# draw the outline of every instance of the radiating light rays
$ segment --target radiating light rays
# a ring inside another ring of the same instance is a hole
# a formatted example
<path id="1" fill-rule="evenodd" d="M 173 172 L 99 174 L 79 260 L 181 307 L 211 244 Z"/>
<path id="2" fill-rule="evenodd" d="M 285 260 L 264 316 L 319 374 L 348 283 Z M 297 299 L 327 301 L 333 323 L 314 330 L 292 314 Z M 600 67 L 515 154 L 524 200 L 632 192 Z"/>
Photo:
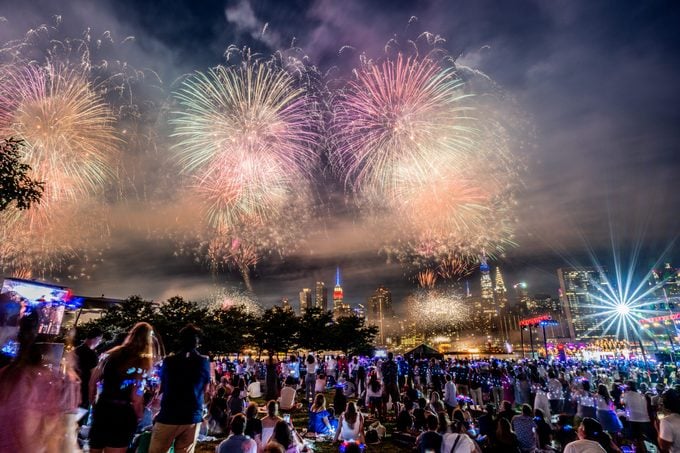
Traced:
<path id="1" fill-rule="evenodd" d="M 640 247 L 634 246 L 628 265 L 624 267 L 622 263 L 620 254 L 616 249 L 612 251 L 613 264 L 613 275 L 609 276 L 606 269 L 592 256 L 599 278 L 590 278 L 590 285 L 595 289 L 588 294 L 595 303 L 589 304 L 584 304 L 584 308 L 595 311 L 583 316 L 584 319 L 596 322 L 587 333 L 602 332 L 603 337 L 611 335 L 618 339 L 643 341 L 643 333 L 649 333 L 640 326 L 641 320 L 667 312 L 662 307 L 666 302 L 658 297 L 658 293 L 667 281 L 653 281 L 652 276 L 653 268 L 644 274 L 642 278 L 636 277 L 637 260 L 640 252 Z"/>

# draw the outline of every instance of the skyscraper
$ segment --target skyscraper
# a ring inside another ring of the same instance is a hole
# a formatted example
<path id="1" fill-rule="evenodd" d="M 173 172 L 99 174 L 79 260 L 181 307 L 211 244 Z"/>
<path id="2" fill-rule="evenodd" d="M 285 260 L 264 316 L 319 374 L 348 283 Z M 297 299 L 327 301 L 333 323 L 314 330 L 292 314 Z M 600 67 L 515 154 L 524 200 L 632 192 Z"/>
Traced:
<path id="1" fill-rule="evenodd" d="M 392 310 L 392 296 L 390 291 L 385 286 L 381 285 L 368 300 L 368 311 L 367 315 L 369 324 L 379 327 L 379 338 L 380 344 L 384 344 L 385 334 L 385 318 L 391 316 Z"/>
<path id="2" fill-rule="evenodd" d="M 336 284 L 334 288 L 333 295 L 333 312 L 336 319 L 340 314 L 341 309 L 342 311 L 343 305 L 344 294 L 340 281 L 340 271 L 338 266 L 336 272 Z"/>
<path id="3" fill-rule="evenodd" d="M 303 315 L 308 308 L 312 307 L 312 294 L 311 289 L 305 288 L 299 293 L 300 309 L 300 314 Z"/>
<path id="4" fill-rule="evenodd" d="M 322 309 L 324 311 L 328 311 L 328 290 L 326 287 L 324 282 L 317 281 L 315 291 L 315 306 Z"/>
<path id="5" fill-rule="evenodd" d="M 493 305 L 494 297 L 493 286 L 492 281 L 490 275 L 490 268 L 486 260 L 486 256 L 482 254 L 480 266 L 481 276 L 481 295 L 482 303 L 486 305 Z"/>
<path id="6" fill-rule="evenodd" d="M 528 285 L 524 282 L 520 282 L 512 286 L 515 291 L 516 303 L 522 316 L 527 315 L 533 312 L 533 305 L 528 292 Z"/>
<path id="7" fill-rule="evenodd" d="M 557 272 L 560 284 L 560 296 L 564 313 L 569 329 L 570 337 L 575 340 L 603 337 L 605 326 L 601 325 L 602 317 L 598 315 L 601 311 L 595 298 L 599 293 L 598 286 L 603 287 L 608 285 L 604 269 L 582 268 L 559 268 Z"/>
<path id="8" fill-rule="evenodd" d="M 292 311 L 293 309 L 287 297 L 283 297 L 281 300 L 281 307 L 283 310 Z"/>
<path id="9" fill-rule="evenodd" d="M 494 292 L 496 301 L 500 310 L 504 309 L 508 301 L 507 296 L 507 292 L 506 288 L 501 272 L 500 267 L 496 267 L 495 283 Z"/>

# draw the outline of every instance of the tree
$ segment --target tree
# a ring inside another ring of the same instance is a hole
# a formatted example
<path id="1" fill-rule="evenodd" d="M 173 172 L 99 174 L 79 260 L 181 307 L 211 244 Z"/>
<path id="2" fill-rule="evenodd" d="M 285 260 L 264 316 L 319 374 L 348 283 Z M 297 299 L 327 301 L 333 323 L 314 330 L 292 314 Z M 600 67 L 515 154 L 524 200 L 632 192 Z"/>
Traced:
<path id="1" fill-rule="evenodd" d="M 29 175 L 31 168 L 27 163 L 21 161 L 23 154 L 21 150 L 25 143 L 21 140 L 13 138 L 4 140 L 0 140 L 0 211 L 3 211 L 9 207 L 12 202 L 16 202 L 16 207 L 21 210 L 27 209 L 34 203 L 39 203 L 44 191 L 44 182 L 39 182 L 32 179 Z"/>
<path id="2" fill-rule="evenodd" d="M 300 319 L 299 336 L 299 347 L 313 351 L 318 351 L 328 349 L 331 344 L 330 332 L 328 330 L 333 323 L 333 317 L 331 311 L 324 311 L 320 308 L 319 307 L 308 308 Z"/>
<path id="3" fill-rule="evenodd" d="M 233 306 L 227 309 L 216 309 L 210 312 L 204 325 L 198 326 L 203 329 L 202 352 L 223 353 L 238 353 L 247 347 L 255 344 L 253 333 L 256 329 L 258 319 L 248 312 L 244 306 Z"/>
<path id="4" fill-rule="evenodd" d="M 191 323 L 200 328 L 206 324 L 208 316 L 208 309 L 200 308 L 195 302 L 185 301 L 181 296 L 174 296 L 159 306 L 155 315 L 152 324 L 159 334 L 164 344 L 166 351 L 176 351 L 179 347 L 179 331 L 188 324 Z"/>
<path id="5" fill-rule="evenodd" d="M 275 307 L 265 310 L 258 320 L 254 337 L 254 339 L 260 353 L 265 350 L 275 353 L 281 352 L 286 353 L 297 345 L 300 321 L 293 311 L 284 309 L 276 305 Z"/>
<path id="6" fill-rule="evenodd" d="M 365 326 L 365 320 L 356 316 L 340 317 L 329 329 L 328 336 L 331 341 L 330 349 L 341 350 L 350 355 L 372 355 L 374 351 L 374 341 L 379 329 L 374 326 Z"/>
<path id="7" fill-rule="evenodd" d="M 156 309 L 153 302 L 144 300 L 139 296 L 130 296 L 120 304 L 109 307 L 102 317 L 79 326 L 78 331 L 78 337 L 81 338 L 93 327 L 99 327 L 104 333 L 105 338 L 110 340 L 121 334 L 128 332 L 137 322 L 148 322 L 152 324 L 156 321 Z"/>

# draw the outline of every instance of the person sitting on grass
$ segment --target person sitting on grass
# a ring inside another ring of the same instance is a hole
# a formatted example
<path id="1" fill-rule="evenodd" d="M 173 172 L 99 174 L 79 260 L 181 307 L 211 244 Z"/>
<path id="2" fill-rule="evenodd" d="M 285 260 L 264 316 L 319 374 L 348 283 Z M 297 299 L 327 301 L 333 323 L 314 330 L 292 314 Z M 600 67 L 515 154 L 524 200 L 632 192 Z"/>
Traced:
<path id="1" fill-rule="evenodd" d="M 246 423 L 246 417 L 242 414 L 238 414 L 232 417 L 230 426 L 231 434 L 228 438 L 221 442 L 216 449 L 216 453 L 257 453 L 257 443 L 252 439 L 244 434 Z"/>
<path id="2" fill-rule="evenodd" d="M 273 434 L 268 443 L 268 447 L 271 445 L 280 445 L 282 448 L 278 450 L 287 453 L 299 453 L 302 451 L 300 446 L 295 437 L 293 432 L 288 424 L 284 421 L 278 421 L 275 426 Z"/>
<path id="3" fill-rule="evenodd" d="M 347 410 L 339 417 L 338 429 L 336 432 L 334 441 L 342 440 L 343 441 L 351 441 L 355 440 L 364 443 L 364 422 L 363 415 L 357 411 L 356 405 L 354 402 L 350 402 L 347 407 Z"/>
<path id="4" fill-rule="evenodd" d="M 323 394 L 317 394 L 314 400 L 314 403 L 309 411 L 309 416 L 308 433 L 316 434 L 317 436 L 322 435 L 320 436 L 329 435 L 332 431 L 332 427 L 328 419 L 329 413 L 326 408 L 326 401 Z"/>
<path id="5" fill-rule="evenodd" d="M 276 423 L 283 420 L 279 415 L 279 407 L 278 402 L 271 400 L 266 404 L 267 415 L 261 419 L 262 427 L 262 445 L 266 445 L 273 434 Z"/>
<path id="6" fill-rule="evenodd" d="M 303 404 L 295 402 L 296 394 L 295 384 L 294 379 L 289 376 L 284 383 L 279 400 L 281 411 L 294 411 L 300 409 Z"/>
<path id="7" fill-rule="evenodd" d="M 438 424 L 438 420 L 436 416 L 432 414 L 428 414 L 426 421 L 427 431 L 420 434 L 416 440 L 416 448 L 419 453 L 424 453 L 430 451 L 438 452 L 441 448 L 442 440 L 442 435 L 437 432 Z"/>
<path id="8" fill-rule="evenodd" d="M 334 409 L 337 414 L 342 414 L 346 410 L 347 404 L 347 397 L 345 396 L 343 386 L 337 384 L 333 400 L 333 405 Z"/>

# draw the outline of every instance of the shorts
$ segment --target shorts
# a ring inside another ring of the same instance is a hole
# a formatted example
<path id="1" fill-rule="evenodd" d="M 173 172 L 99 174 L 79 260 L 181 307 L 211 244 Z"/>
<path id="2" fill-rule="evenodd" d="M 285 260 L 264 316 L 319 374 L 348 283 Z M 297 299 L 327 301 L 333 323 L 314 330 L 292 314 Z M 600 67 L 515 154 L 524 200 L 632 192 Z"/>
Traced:
<path id="1" fill-rule="evenodd" d="M 131 442 L 137 429 L 137 417 L 131 403 L 123 403 L 102 401 L 98 401 L 93 407 L 92 424 L 89 435 L 89 444 L 91 448 L 102 449 L 107 447 L 114 448 L 127 448 Z"/>

